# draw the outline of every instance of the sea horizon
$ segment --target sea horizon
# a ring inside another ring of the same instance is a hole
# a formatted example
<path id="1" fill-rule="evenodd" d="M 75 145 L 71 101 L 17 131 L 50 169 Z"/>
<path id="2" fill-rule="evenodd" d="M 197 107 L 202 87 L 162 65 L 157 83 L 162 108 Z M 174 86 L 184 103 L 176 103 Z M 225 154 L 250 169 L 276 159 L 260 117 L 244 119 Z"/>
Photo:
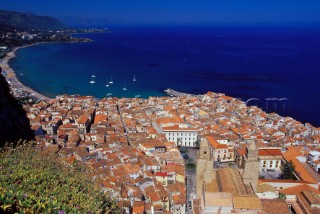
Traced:
<path id="1" fill-rule="evenodd" d="M 99 98 L 108 96 L 127 97 L 138 97 L 161 96 L 165 95 L 164 89 L 169 88 L 188 93 L 201 94 L 211 91 L 228 95 L 242 100 L 252 105 L 257 105 L 268 112 L 274 111 L 283 116 L 290 116 L 302 122 L 309 122 L 315 126 L 320 126 L 320 113 L 316 110 L 320 103 L 320 89 L 316 81 L 319 75 L 320 42 L 319 38 L 320 32 L 319 28 L 308 28 L 308 33 L 300 28 L 259 28 L 249 27 L 245 28 L 219 27 L 161 27 L 122 27 L 110 27 L 111 33 L 88 34 L 74 35 L 81 37 L 87 37 L 95 41 L 87 43 L 66 43 L 44 44 L 21 49 L 16 53 L 17 57 L 11 60 L 10 64 L 22 83 L 49 97 L 53 97 L 59 94 L 69 94 L 92 95 Z M 91 75 L 95 75 L 94 79 L 95 83 L 90 85 Z M 111 77 L 114 83 L 109 84 Z"/>

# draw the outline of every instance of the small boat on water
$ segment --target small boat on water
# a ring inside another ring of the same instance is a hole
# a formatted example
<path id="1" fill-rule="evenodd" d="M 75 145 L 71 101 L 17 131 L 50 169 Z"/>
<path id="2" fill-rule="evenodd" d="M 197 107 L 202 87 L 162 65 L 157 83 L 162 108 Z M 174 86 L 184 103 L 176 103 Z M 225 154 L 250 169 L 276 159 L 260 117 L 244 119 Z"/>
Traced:
<path id="1" fill-rule="evenodd" d="M 136 95 L 133 97 L 138 98 L 142 97 L 140 96 L 142 95 Z"/>
<path id="2" fill-rule="evenodd" d="M 126 83 L 123 89 L 125 92 L 127 90 L 126 85 Z"/>
<path id="3" fill-rule="evenodd" d="M 92 77 L 90 82 L 88 83 L 93 84 L 95 83 L 94 77 Z"/>
<path id="4" fill-rule="evenodd" d="M 133 82 L 137 81 L 136 80 L 135 74 L 133 77 Z"/>
<path id="5" fill-rule="evenodd" d="M 95 78 L 96 76 L 94 74 L 94 70 L 93 73 L 91 76 L 91 81 L 88 83 L 93 84 L 95 83 Z"/>
<path id="6" fill-rule="evenodd" d="M 113 94 L 111 93 L 107 93 L 107 96 L 111 96 Z"/>
<path id="7" fill-rule="evenodd" d="M 108 79 L 107 82 L 108 83 L 104 86 L 109 87 L 110 86 L 109 83 Z"/>
<path id="8" fill-rule="evenodd" d="M 112 79 L 112 77 L 109 82 L 111 84 L 113 84 L 114 83 Z"/>

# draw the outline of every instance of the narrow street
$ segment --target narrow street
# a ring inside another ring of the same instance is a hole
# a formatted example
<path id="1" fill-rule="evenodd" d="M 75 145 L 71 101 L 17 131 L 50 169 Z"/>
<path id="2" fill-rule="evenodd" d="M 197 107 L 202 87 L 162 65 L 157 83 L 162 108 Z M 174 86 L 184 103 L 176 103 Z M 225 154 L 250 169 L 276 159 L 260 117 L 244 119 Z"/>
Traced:
<path id="1" fill-rule="evenodd" d="M 192 200 L 194 196 L 195 198 L 195 190 L 194 188 L 196 184 L 196 168 L 192 169 L 186 169 L 187 187 L 187 199 L 186 204 L 187 214 L 192 214 L 192 208 L 190 208 L 190 204 L 192 204 Z M 196 164 L 197 157 L 196 159 L 198 149 L 192 148 L 188 148 L 188 157 L 194 161 L 192 162 Z"/>

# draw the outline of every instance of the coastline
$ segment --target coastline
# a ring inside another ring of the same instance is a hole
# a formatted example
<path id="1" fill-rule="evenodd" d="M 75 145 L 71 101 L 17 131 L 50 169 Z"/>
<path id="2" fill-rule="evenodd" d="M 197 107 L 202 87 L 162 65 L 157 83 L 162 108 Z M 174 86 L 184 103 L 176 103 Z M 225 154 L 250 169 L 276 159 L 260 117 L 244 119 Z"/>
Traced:
<path id="1" fill-rule="evenodd" d="M 1 69 L 2 67 L 2 72 L 5 78 L 9 85 L 14 96 L 18 98 L 24 97 L 28 97 L 40 100 L 47 100 L 52 99 L 44 95 L 25 85 L 21 83 L 19 79 L 18 79 L 15 71 L 10 67 L 9 62 L 12 59 L 16 57 L 15 53 L 20 49 L 36 45 L 48 43 L 49 42 L 43 42 L 39 43 L 36 43 L 24 46 L 14 48 L 14 49 L 5 56 L 2 60 L 0 64 Z"/>

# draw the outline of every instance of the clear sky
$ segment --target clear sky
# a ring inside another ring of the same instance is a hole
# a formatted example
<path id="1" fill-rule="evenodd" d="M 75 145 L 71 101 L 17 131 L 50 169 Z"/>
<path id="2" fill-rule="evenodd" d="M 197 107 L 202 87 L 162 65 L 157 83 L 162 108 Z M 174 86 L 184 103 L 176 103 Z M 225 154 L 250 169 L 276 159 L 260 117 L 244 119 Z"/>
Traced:
<path id="1" fill-rule="evenodd" d="M 259 23 L 284 24 L 288 23 L 293 24 L 320 24 L 320 0 L 0 0 L 0 9 L 27 12 L 32 12 L 38 15 L 49 15 L 57 18 L 66 17 L 73 17 L 79 19 L 98 20 L 102 20 L 108 24 L 134 24 L 212 24 L 239 23 L 252 24 Z"/>

